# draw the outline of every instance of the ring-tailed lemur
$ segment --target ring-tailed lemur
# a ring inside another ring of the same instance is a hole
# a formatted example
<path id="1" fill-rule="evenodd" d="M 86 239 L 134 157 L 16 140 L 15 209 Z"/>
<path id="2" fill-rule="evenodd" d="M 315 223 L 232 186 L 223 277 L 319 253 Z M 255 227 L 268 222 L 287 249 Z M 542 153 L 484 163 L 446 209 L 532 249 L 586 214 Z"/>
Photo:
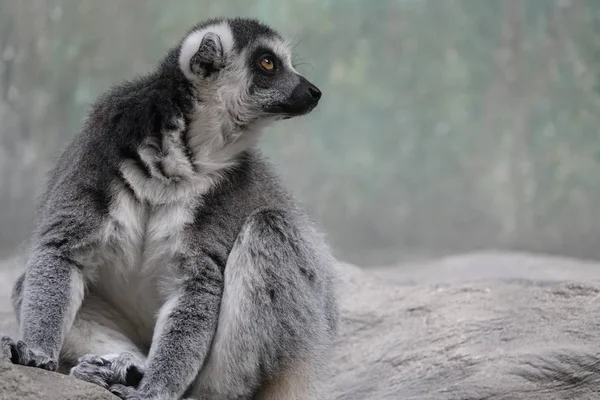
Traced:
<path id="1" fill-rule="evenodd" d="M 333 257 L 318 230 L 283 187 L 269 165 L 253 147 L 263 126 L 272 121 L 307 114 L 317 105 L 322 92 L 293 69 L 289 45 L 279 34 L 258 21 L 245 19 L 217 19 L 195 26 L 150 75 L 117 86 L 100 97 L 91 109 L 82 131 L 65 150 L 53 171 L 40 206 L 27 269 L 14 286 L 13 303 L 21 326 L 22 342 L 4 336 L 1 346 L 13 362 L 53 370 L 69 364 L 71 375 L 108 388 L 125 399 L 176 399 L 186 394 L 205 399 L 314 399 L 320 368 L 335 335 L 338 315 L 334 291 Z"/>

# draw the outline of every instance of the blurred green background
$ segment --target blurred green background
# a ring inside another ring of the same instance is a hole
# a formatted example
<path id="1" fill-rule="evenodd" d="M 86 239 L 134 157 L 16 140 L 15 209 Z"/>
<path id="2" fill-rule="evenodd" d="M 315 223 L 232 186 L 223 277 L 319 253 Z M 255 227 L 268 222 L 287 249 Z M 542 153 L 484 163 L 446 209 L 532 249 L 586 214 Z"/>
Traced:
<path id="1" fill-rule="evenodd" d="M 12 255 L 29 235 L 34 207 L 54 159 L 78 129 L 92 100 L 111 85 L 149 70 L 197 21 L 216 16 L 250 16 L 262 19 L 292 39 L 301 65 L 298 69 L 324 90 L 321 105 L 308 117 L 276 124 L 265 134 L 262 144 L 290 187 L 325 228 L 338 258 L 363 265 L 395 263 L 404 258 L 453 253 L 487 248 L 536 251 L 600 260 L 600 0 L 589 0 L 203 0 L 169 2 L 158 0 L 0 0 L 0 258 Z"/>

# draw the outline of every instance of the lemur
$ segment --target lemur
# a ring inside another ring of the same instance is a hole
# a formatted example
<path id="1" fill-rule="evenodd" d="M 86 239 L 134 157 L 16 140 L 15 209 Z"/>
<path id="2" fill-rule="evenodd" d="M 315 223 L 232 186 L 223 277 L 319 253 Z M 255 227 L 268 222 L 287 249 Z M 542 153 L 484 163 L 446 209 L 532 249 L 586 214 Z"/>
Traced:
<path id="1" fill-rule="evenodd" d="M 2 337 L 1 348 L 13 363 L 60 371 L 106 388 L 123 399 L 178 399 L 185 395 L 208 400 L 255 399 L 319 399 L 319 379 L 338 328 L 338 313 L 332 255 L 324 235 L 283 184 L 256 145 L 262 129 L 274 121 L 306 115 L 317 106 L 322 92 L 293 68 L 289 43 L 270 27 L 254 19 L 224 18 L 208 20 L 192 28 L 150 74 L 113 86 L 94 102 L 81 129 L 56 162 L 40 201 L 26 268 L 15 284 L 12 297 L 23 340 Z"/>

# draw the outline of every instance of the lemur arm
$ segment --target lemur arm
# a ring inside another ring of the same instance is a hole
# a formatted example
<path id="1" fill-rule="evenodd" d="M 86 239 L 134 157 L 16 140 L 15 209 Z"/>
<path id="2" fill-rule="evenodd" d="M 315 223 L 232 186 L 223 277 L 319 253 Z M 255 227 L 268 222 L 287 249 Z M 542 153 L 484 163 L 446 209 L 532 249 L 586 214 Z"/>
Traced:
<path id="1" fill-rule="evenodd" d="M 20 320 L 22 340 L 29 348 L 28 352 L 21 343 L 19 347 L 19 364 L 29 365 L 31 363 L 52 370 L 56 370 L 59 353 L 65 336 L 72 324 L 76 314 L 82 303 L 84 292 L 84 282 L 81 272 L 74 261 L 67 255 L 59 251 L 46 248 L 35 251 L 25 276 L 23 296 L 20 314 Z M 48 360 L 43 359 L 48 356 Z"/>
<path id="2" fill-rule="evenodd" d="M 187 260 L 183 269 L 192 272 L 181 283 L 178 288 L 160 310 L 144 376 L 137 391 L 133 388 L 116 385 L 110 389 L 122 398 L 141 399 L 176 399 L 181 397 L 197 376 L 210 348 L 216 329 L 224 284 L 223 279 L 223 269 L 210 257 L 205 255 L 194 260 Z"/>
<path id="3" fill-rule="evenodd" d="M 56 370 L 58 365 L 58 357 L 64 340 L 82 303 L 84 294 L 84 285 L 83 266 L 78 263 L 79 249 L 85 248 L 85 241 L 101 220 L 101 216 L 96 203 L 97 199 L 91 193 L 83 191 L 79 196 L 71 196 L 73 186 L 69 188 L 60 186 L 54 189 L 61 194 L 54 197 L 51 192 L 45 210 L 40 215 L 27 268 L 20 285 L 15 286 L 13 296 L 16 314 L 20 324 L 22 340 L 17 342 L 7 337 L 2 338 L 2 349 L 14 363 Z M 78 185 L 72 180 L 71 185 Z"/>

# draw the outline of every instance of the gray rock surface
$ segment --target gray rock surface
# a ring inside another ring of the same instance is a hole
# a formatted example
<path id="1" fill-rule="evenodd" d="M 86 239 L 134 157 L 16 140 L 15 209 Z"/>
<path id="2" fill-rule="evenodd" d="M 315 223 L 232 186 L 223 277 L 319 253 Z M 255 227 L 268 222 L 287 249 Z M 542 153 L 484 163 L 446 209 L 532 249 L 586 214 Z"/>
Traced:
<path id="1" fill-rule="evenodd" d="M 478 253 L 461 254 L 425 261 L 404 263 L 400 266 L 376 267 L 370 268 L 371 272 L 386 279 L 391 279 L 400 283 L 409 284 L 428 284 L 461 282 L 487 280 L 542 280 L 559 281 L 600 279 L 600 267 L 598 263 L 566 258 L 524 253 L 490 252 L 480 252 Z"/>
<path id="2" fill-rule="evenodd" d="M 97 386 L 81 381 L 69 378 L 68 376 L 29 367 L 15 366 L 11 364 L 8 360 L 0 359 L 0 400 L 97 400 L 117 400 L 119 399 L 106 390 Z"/>
<path id="3" fill-rule="evenodd" d="M 600 283 L 600 265 L 571 260 L 522 254 L 479 253 L 396 267 L 377 268 L 367 271 L 348 265 L 340 265 L 342 277 L 340 288 L 343 321 L 339 341 L 335 349 L 328 399 L 347 400 L 429 399 L 433 400 L 484 399 L 592 399 L 600 397 Z M 105 391 L 64 376 L 30 368 L 12 366 L 0 362 L 0 399 L 115 399 Z M 13 269 L 0 265 L 0 330 L 14 332 L 15 327 L 8 300 L 10 284 L 16 275 Z"/>
<path id="4" fill-rule="evenodd" d="M 492 280 L 430 284 L 401 285 L 388 269 L 369 274 L 348 265 L 345 269 L 346 281 L 342 298 L 344 324 L 336 350 L 331 399 L 403 399 L 449 400 L 454 399 L 591 399 L 600 397 L 600 282 L 567 282 L 555 281 L 551 276 L 535 281 L 507 276 Z"/>

